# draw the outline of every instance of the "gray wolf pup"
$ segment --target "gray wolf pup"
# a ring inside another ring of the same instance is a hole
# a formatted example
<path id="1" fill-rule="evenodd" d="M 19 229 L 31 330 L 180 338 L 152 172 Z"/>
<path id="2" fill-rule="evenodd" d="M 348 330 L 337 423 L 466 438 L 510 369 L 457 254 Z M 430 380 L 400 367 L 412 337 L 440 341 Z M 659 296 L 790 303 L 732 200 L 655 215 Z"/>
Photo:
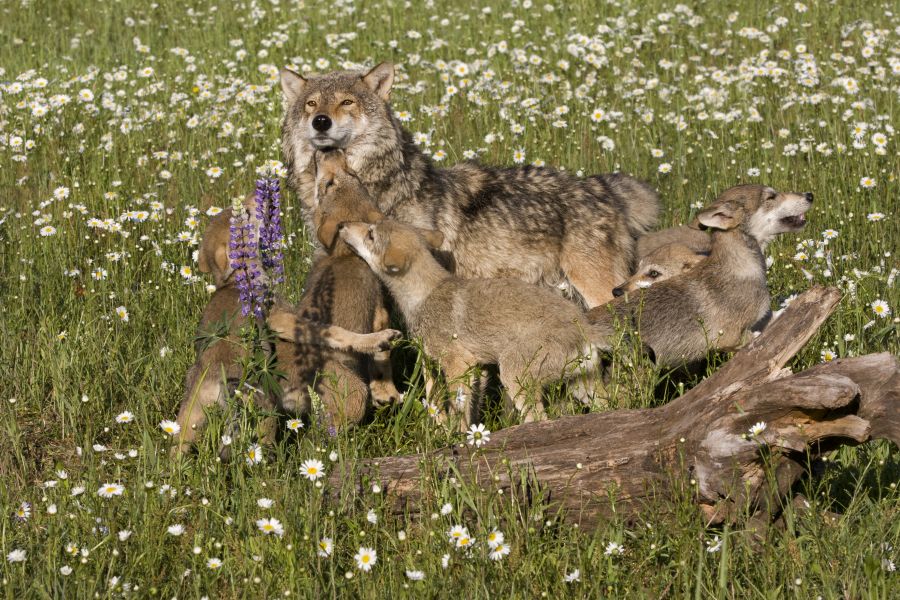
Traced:
<path id="1" fill-rule="evenodd" d="M 173 456 L 188 450 L 206 421 L 205 409 L 217 404 L 224 408 L 229 386 L 238 383 L 242 376 L 242 361 L 248 357 L 247 350 L 238 333 L 249 318 L 242 316 L 240 299 L 229 257 L 229 229 L 232 212 L 230 208 L 212 218 L 201 240 L 199 255 L 199 271 L 212 274 L 216 289 L 202 312 L 198 329 L 198 338 L 215 337 L 217 341 L 208 345 L 197 343 L 197 360 L 187 372 L 184 395 L 177 419 L 181 427 L 178 443 L 172 450 Z M 297 415 L 307 415 L 310 409 L 306 395 L 306 381 L 302 379 L 295 360 L 304 346 L 321 346 L 335 351 L 380 352 L 390 347 L 390 342 L 401 334 L 396 330 L 386 330 L 371 334 L 361 334 L 336 326 L 326 325 L 298 317 L 291 306 L 276 297 L 269 316 L 269 325 L 280 338 L 273 344 L 279 368 L 287 377 L 282 384 L 283 398 L 272 398 L 262 393 L 252 394 L 253 399 L 263 409 Z M 261 423 L 261 442 L 273 442 L 278 421 L 270 416 Z"/>
<path id="2" fill-rule="evenodd" d="M 367 72 L 335 72 L 307 78 L 287 69 L 281 71 L 285 110 L 282 132 L 282 144 L 289 182 L 301 199 L 308 226 L 315 195 L 315 181 L 307 167 L 316 150 L 339 148 L 346 151 L 348 164 L 386 216 L 417 227 L 442 231 L 444 238 L 440 249 L 449 268 L 459 276 L 469 278 L 510 278 L 562 288 L 591 308 L 612 299 L 612 289 L 631 274 L 634 263 L 634 240 L 656 224 L 659 204 L 657 194 L 646 184 L 623 174 L 600 175 L 578 178 L 566 172 L 541 167 L 497 168 L 467 162 L 444 169 L 436 168 L 428 157 L 417 147 L 392 112 L 388 101 L 394 76 L 393 65 L 384 62 Z"/>
<path id="3" fill-rule="evenodd" d="M 676 367 L 703 359 L 709 350 L 733 350 L 745 342 L 752 327 L 770 314 L 770 300 L 766 280 L 766 270 L 761 240 L 771 240 L 776 234 L 803 229 L 806 214 L 812 204 L 812 194 L 780 193 L 765 186 L 747 185 L 727 189 L 716 201 L 697 216 L 698 225 L 712 230 L 710 255 L 687 272 L 642 290 L 633 297 L 618 298 L 606 307 L 597 307 L 588 312 L 590 322 L 608 327 L 615 317 L 630 319 L 640 331 L 641 341 L 653 351 L 658 364 Z"/>
<path id="4" fill-rule="evenodd" d="M 390 220 L 384 220 L 376 224 L 357 222 L 343 223 L 339 234 L 368 264 L 388 288 L 413 335 L 422 339 L 426 354 L 439 362 L 447 381 L 460 384 L 462 403 L 451 403 L 464 429 L 477 418 L 479 407 L 467 382 L 470 369 L 480 365 L 498 365 L 500 379 L 519 413 L 528 421 L 544 418 L 542 398 L 529 398 L 529 388 L 542 389 L 544 385 L 571 374 L 573 364 L 582 363 L 580 371 L 592 376 L 596 370 L 594 349 L 608 350 L 612 329 L 588 324 L 581 309 L 551 290 L 515 279 L 464 279 L 450 273 L 432 256 L 432 250 L 441 247 L 443 235 L 438 231 L 422 229 Z"/>
<path id="5" fill-rule="evenodd" d="M 780 233 L 799 230 L 806 222 L 794 222 L 802 217 L 805 212 L 799 209 L 812 202 L 812 193 L 799 194 L 793 193 L 779 193 L 771 187 L 751 184 L 733 187 L 726 191 L 717 201 L 734 200 L 742 203 L 748 219 L 745 229 L 759 244 L 762 251 Z M 643 260 L 647 255 L 668 244 L 676 243 L 685 246 L 698 253 L 709 253 L 711 242 L 710 235 L 696 218 L 691 224 L 647 233 L 639 238 L 637 244 L 637 260 Z"/>

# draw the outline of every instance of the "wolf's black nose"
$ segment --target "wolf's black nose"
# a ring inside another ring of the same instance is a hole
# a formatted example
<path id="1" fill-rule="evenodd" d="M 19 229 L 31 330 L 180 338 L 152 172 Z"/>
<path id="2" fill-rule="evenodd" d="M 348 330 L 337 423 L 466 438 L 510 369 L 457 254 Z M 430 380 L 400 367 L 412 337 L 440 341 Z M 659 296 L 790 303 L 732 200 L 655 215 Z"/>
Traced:
<path id="1" fill-rule="evenodd" d="M 325 132 L 331 127 L 332 123 L 331 119 L 326 115 L 322 114 L 318 114 L 313 118 L 312 123 L 313 128 L 317 131 L 321 132 Z"/>
<path id="2" fill-rule="evenodd" d="M 813 193 L 811 192 L 806 192 L 804 195 L 805 199 L 809 202 L 812 203 L 814 199 Z"/>
<path id="3" fill-rule="evenodd" d="M 612 290 L 613 295 L 616 297 L 620 297 L 624 295 L 624 291 L 621 287 L 617 287 Z"/>

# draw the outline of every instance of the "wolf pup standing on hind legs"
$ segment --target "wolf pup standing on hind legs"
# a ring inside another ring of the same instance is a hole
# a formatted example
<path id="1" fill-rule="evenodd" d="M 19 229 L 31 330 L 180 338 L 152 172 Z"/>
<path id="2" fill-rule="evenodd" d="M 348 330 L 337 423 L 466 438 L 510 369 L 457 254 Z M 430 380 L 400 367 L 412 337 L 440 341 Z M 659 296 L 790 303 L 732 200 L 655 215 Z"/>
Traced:
<path id="1" fill-rule="evenodd" d="M 285 110 L 281 139 L 290 183 L 299 195 L 308 226 L 315 201 L 315 181 L 307 167 L 315 151 L 339 148 L 346 151 L 348 165 L 358 176 L 385 215 L 415 226 L 439 230 L 445 235 L 441 250 L 457 275 L 468 278 L 508 277 L 565 288 L 590 308 L 612 299 L 612 289 L 630 276 L 634 263 L 635 239 L 655 225 L 659 206 L 657 194 L 647 185 L 622 173 L 581 178 L 555 169 L 538 167 L 498 168 L 467 162 L 441 170 L 417 147 L 391 111 L 388 101 L 394 76 L 393 65 L 384 62 L 367 72 L 335 72 L 307 78 L 285 68 L 281 73 Z"/>

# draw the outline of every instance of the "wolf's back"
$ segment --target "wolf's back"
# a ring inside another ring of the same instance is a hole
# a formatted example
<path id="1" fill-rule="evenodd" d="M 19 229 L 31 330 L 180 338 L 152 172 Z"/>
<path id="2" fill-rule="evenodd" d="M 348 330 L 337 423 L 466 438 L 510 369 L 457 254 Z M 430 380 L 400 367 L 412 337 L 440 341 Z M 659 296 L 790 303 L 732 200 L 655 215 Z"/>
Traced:
<path id="1" fill-rule="evenodd" d="M 654 228 L 658 221 L 660 206 L 659 196 L 655 190 L 646 183 L 633 177 L 619 173 L 602 176 L 605 183 L 619 202 L 627 217 L 626 221 L 629 231 L 633 237 L 637 238 Z"/>

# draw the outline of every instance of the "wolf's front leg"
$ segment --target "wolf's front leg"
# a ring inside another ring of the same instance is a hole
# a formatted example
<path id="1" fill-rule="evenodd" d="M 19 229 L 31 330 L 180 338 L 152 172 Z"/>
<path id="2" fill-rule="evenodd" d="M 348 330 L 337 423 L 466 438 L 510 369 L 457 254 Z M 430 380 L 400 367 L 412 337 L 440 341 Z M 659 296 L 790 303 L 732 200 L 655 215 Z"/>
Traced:
<path id="1" fill-rule="evenodd" d="M 268 323 L 274 334 L 285 341 L 324 347 L 345 352 L 358 352 L 362 354 L 373 354 L 390 350 L 392 342 L 404 334 L 394 329 L 377 330 L 373 333 L 359 333 L 334 325 L 326 325 L 300 317 L 292 312 L 284 310 L 273 310 L 269 316 Z"/>
<path id="2" fill-rule="evenodd" d="M 399 401 L 400 395 L 393 381 L 393 374 L 390 359 L 390 349 L 382 351 L 375 353 L 370 364 L 370 377 L 369 390 L 373 403 L 377 406 L 386 406 Z M 383 305 L 376 308 L 372 326 L 373 331 L 394 331 L 388 329 L 390 322 L 390 315 Z"/>
<path id="3" fill-rule="evenodd" d="M 440 361 L 450 395 L 449 401 L 450 405 L 450 413 L 459 416 L 459 430 L 465 432 L 479 413 L 478 398 L 473 396 L 473 392 L 470 382 L 470 369 L 477 364 L 476 359 L 473 355 L 461 348 L 450 348 L 442 355 Z"/>

